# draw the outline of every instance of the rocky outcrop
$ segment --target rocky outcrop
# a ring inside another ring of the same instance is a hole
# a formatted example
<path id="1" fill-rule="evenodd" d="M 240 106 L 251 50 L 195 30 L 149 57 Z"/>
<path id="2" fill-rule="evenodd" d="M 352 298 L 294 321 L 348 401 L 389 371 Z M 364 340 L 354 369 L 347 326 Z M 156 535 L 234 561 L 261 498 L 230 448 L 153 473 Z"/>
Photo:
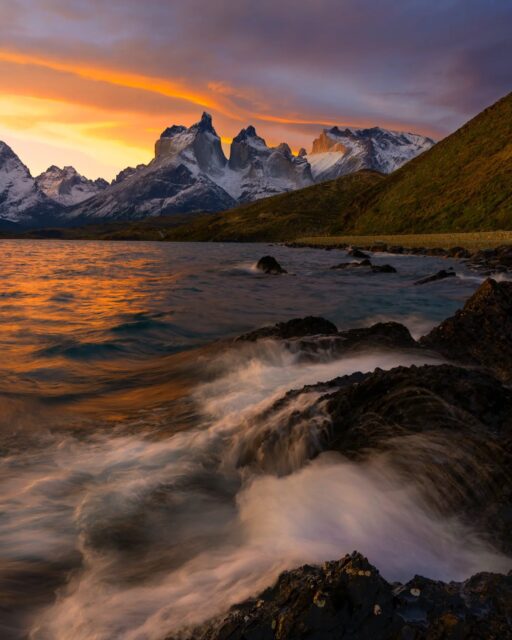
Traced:
<path id="1" fill-rule="evenodd" d="M 488 275 L 499 272 L 505 272 L 512 271 L 512 246 L 508 245 L 504 245 L 490 249 L 480 250 L 471 255 L 467 252 L 461 257 L 469 258 L 468 262 L 469 266 L 482 272 Z"/>
<path id="2" fill-rule="evenodd" d="M 408 584 L 389 583 L 383 579 L 376 568 L 361 554 L 355 552 L 337 561 L 323 563 L 322 567 L 309 565 L 281 574 L 275 585 L 253 598 L 233 607 L 227 615 L 192 631 L 184 636 L 198 640 L 344 640 L 486 640 L 509 640 L 512 636 L 512 577 L 482 572 L 461 583 L 442 583 L 415 576 Z M 166 640 L 177 640 L 177 636 L 170 636 Z"/>
<path id="3" fill-rule="evenodd" d="M 483 366 L 494 372 L 502 381 L 512 382 L 512 282 L 497 282 L 492 279 L 487 279 L 461 309 L 452 317 L 444 321 L 420 341 L 423 345 L 440 353 L 453 360 L 463 363 Z"/>
<path id="4" fill-rule="evenodd" d="M 360 259 L 368 259 L 371 257 L 370 256 L 361 250 L 357 248 L 352 247 L 348 249 L 347 254 L 352 257 Z"/>
<path id="5" fill-rule="evenodd" d="M 287 272 L 278 262 L 274 257 L 270 256 L 264 256 L 258 260 L 256 265 L 256 269 L 266 274 L 278 275 L 281 274 L 286 274 Z"/>
<path id="6" fill-rule="evenodd" d="M 340 263 L 331 267 L 331 270 L 340 270 L 351 269 L 361 267 L 365 267 L 369 268 L 372 273 L 397 273 L 396 268 L 391 265 L 387 264 L 381 265 L 373 265 L 369 259 L 364 259 L 358 262 L 357 261 Z"/>
<path id="7" fill-rule="evenodd" d="M 456 276 L 455 271 L 451 268 L 447 270 L 441 270 L 434 274 L 423 278 L 413 283 L 416 285 L 421 285 L 437 281 Z"/>
<path id="8" fill-rule="evenodd" d="M 304 318 L 294 319 L 267 327 L 263 327 L 254 331 L 241 335 L 236 339 L 240 341 L 255 341 L 266 338 L 286 339 L 298 338 L 306 336 L 317 335 L 329 336 L 337 334 L 337 329 L 334 324 L 320 317 L 309 316 Z"/>

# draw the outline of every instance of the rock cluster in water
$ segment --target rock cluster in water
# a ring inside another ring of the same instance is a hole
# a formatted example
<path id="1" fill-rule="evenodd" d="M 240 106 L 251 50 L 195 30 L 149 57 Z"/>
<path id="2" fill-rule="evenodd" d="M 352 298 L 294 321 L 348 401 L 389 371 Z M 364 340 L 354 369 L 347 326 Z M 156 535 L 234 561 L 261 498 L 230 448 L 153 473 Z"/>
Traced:
<path id="1" fill-rule="evenodd" d="M 325 451 L 338 451 L 350 459 L 362 462 L 373 452 L 379 452 L 406 482 L 411 483 L 434 513 L 466 523 L 503 553 L 512 554 L 512 390 L 507 386 L 512 380 L 512 284 L 488 279 L 457 313 L 417 342 L 398 322 L 379 323 L 371 327 L 340 332 L 326 319 L 312 317 L 294 320 L 246 334 L 242 340 L 279 339 L 306 358 L 373 348 L 440 354 L 452 363 L 395 368 L 346 376 L 291 392 L 276 402 L 276 411 L 302 393 L 318 392 L 319 397 L 311 407 L 291 415 L 287 429 L 321 414 L 330 422 L 311 451 L 311 457 Z M 512 638 L 512 572 L 507 575 L 480 573 L 461 583 L 443 583 L 416 576 L 407 584 L 388 584 L 368 561 L 357 552 L 338 561 L 325 563 L 322 567 L 305 566 L 281 575 L 275 585 L 254 598 L 235 606 L 226 615 L 190 632 L 195 640 L 337 639 L 398 640 L 504 640 Z M 260 431 L 260 453 L 245 456 L 244 465 L 264 465 L 261 450 L 270 449 L 275 435 L 270 427 Z"/>
<path id="2" fill-rule="evenodd" d="M 401 245 L 394 245 L 382 242 L 376 242 L 364 247 L 365 250 L 373 253 L 378 252 L 400 255 L 419 255 L 462 260 L 471 268 L 482 273 L 483 275 L 490 276 L 494 273 L 504 273 L 512 271 L 512 245 L 503 245 L 495 248 L 473 251 L 457 246 L 447 249 L 439 247 L 405 247 Z M 323 249 L 329 251 L 335 249 L 346 250 L 351 257 L 369 257 L 359 248 L 355 248 L 346 243 L 336 243 L 324 245 L 296 242 L 285 243 L 285 246 L 292 248 L 306 248 Z"/>

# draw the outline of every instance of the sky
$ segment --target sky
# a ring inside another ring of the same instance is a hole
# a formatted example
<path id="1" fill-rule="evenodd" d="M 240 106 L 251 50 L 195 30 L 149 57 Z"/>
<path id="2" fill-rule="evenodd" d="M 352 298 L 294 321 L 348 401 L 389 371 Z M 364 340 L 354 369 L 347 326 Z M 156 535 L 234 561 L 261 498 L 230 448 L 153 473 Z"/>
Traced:
<path id="1" fill-rule="evenodd" d="M 155 141 L 168 125 L 196 123 L 205 109 L 213 115 L 215 127 L 226 147 L 240 129 L 252 123 L 270 145 L 285 141 L 294 149 L 310 148 L 312 139 L 327 125 L 378 126 L 424 134 L 439 140 L 512 89 L 512 0 L 15 0 L 0 0 L 0 134 L 36 175 L 52 164 L 73 165 L 86 176 L 112 178 L 124 167 L 151 160 Z"/>

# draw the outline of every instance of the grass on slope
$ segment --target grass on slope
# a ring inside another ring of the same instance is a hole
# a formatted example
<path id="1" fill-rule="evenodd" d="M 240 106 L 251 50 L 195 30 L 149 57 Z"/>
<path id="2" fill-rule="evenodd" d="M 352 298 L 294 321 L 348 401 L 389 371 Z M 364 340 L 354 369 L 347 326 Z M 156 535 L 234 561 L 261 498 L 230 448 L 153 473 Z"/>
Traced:
<path id="1" fill-rule="evenodd" d="M 379 185 L 369 191 L 353 206 L 345 209 L 346 213 L 338 228 L 340 232 L 352 232 L 361 234 L 386 233 L 404 233 L 512 229 L 512 93 L 481 113 L 457 131 L 388 177 Z"/>
<path id="2" fill-rule="evenodd" d="M 327 233 L 337 225 L 342 210 L 350 205 L 361 193 L 384 180 L 384 175 L 373 171 L 360 171 L 360 172 L 293 192 L 282 194 L 251 203 L 221 214 L 204 216 L 190 223 L 171 230 L 165 239 L 180 240 L 225 240 L 230 241 L 289 240 L 301 235 Z"/>
<path id="3" fill-rule="evenodd" d="M 472 251 L 497 247 L 501 245 L 512 244 L 512 231 L 493 231 L 487 232 L 450 233 L 442 234 L 422 234 L 412 235 L 408 234 L 394 235 L 354 235 L 307 237 L 299 238 L 295 241 L 301 243 L 321 246 L 327 246 L 339 244 L 351 244 L 355 246 L 365 247 L 382 243 L 409 248 L 439 248 L 448 249 L 459 246 Z"/>

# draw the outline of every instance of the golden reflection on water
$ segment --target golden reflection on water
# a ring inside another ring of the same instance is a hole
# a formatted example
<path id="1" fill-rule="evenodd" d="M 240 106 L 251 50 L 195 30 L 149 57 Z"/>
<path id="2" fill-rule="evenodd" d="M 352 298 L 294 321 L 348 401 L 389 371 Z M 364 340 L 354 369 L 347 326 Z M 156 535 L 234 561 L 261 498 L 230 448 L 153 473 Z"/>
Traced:
<path id="1" fill-rule="evenodd" d="M 0 241 L 2 278 L 0 286 L 0 393 L 4 394 L 3 412 L 11 426 L 24 413 L 28 424 L 34 423 L 34 412 L 41 423 L 57 420 L 57 414 L 66 421 L 71 413 L 90 416 L 101 412 L 103 419 L 117 420 L 138 408 L 160 402 L 164 396 L 169 402 L 183 396 L 192 380 L 185 370 L 189 368 L 186 357 L 178 354 L 168 356 L 156 366 L 153 358 L 139 356 L 136 334 L 139 328 L 158 331 L 160 321 L 172 316 L 172 310 L 148 315 L 148 310 L 158 307 L 160 297 L 180 279 L 182 273 L 166 270 L 162 273 L 160 260 L 153 247 L 141 244 L 136 251 L 123 252 L 123 244 L 49 241 L 36 243 Z M 54 410 L 58 400 L 59 412 Z"/>

